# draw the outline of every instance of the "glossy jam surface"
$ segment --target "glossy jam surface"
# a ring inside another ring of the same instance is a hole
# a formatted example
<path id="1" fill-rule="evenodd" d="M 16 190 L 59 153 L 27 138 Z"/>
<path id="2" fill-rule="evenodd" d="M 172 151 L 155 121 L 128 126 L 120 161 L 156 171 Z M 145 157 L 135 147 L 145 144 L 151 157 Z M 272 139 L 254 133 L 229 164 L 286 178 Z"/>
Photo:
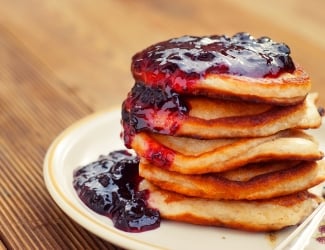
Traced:
<path id="1" fill-rule="evenodd" d="M 177 130 L 185 114 L 188 113 L 188 108 L 186 104 L 179 95 L 168 86 L 164 88 L 156 87 L 140 83 L 136 83 L 128 95 L 127 99 L 122 103 L 122 114 L 123 138 L 126 146 L 130 147 L 133 135 L 138 132 L 143 131 L 148 131 L 165 134 L 174 134 Z"/>
<path id="2" fill-rule="evenodd" d="M 73 177 L 73 184 L 76 191 L 81 200 L 90 208 L 96 212 L 111 218 L 115 227 L 124 231 L 131 232 L 139 232 L 149 230 L 156 228 L 160 225 L 160 216 L 158 211 L 147 207 L 147 193 L 143 191 L 138 191 L 138 185 L 141 180 L 138 173 L 138 166 L 139 162 L 137 157 L 133 156 L 126 151 L 122 150 L 112 152 L 105 156 L 100 156 L 98 160 L 80 168 L 75 171 Z"/>
<path id="3" fill-rule="evenodd" d="M 238 33 L 231 37 L 223 35 L 205 36 L 201 37 L 193 36 L 185 36 L 164 41 L 151 46 L 133 56 L 131 68 L 134 78 L 138 81 L 142 81 L 148 84 L 169 84 L 178 92 L 190 87 L 198 78 L 210 73 L 221 74 L 227 74 L 259 78 L 264 77 L 275 77 L 284 72 L 292 73 L 295 69 L 294 64 L 290 55 L 290 49 L 286 44 L 274 42 L 268 37 L 255 38 L 247 33 Z"/>
<path id="4" fill-rule="evenodd" d="M 148 150 L 141 156 L 143 157 L 151 163 L 156 166 L 169 169 L 168 168 L 173 163 L 175 156 L 175 152 L 171 149 L 163 146 L 155 141 L 149 141 Z"/>

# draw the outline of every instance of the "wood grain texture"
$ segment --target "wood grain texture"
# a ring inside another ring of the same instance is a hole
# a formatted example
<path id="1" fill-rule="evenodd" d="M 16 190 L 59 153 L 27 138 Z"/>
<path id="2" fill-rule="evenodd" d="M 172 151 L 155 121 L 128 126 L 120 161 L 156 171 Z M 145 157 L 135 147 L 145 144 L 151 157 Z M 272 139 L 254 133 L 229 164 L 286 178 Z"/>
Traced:
<path id="1" fill-rule="evenodd" d="M 217 1 L 203 0 L 199 2 L 182 0 L 171 2 L 166 0 L 162 1 L 156 0 L 152 1 L 144 0 L 136 1 L 126 0 L 122 1 L 112 0 L 83 1 L 75 0 L 60 1 L 54 0 L 41 1 L 37 0 L 22 1 L 16 0 L 2 0 L 2 7 L 0 11 L 0 19 L 28 49 L 53 71 L 55 75 L 71 88 L 88 104 L 97 110 L 114 105 L 120 105 L 130 87 L 133 83 L 130 72 L 130 59 L 133 54 L 151 44 L 168 38 L 185 34 L 201 35 L 206 34 L 227 34 L 231 35 L 239 31 L 248 31 L 256 36 L 268 35 L 278 41 L 283 41 L 289 44 L 292 49 L 293 55 L 297 62 L 303 65 L 313 78 L 313 90 L 320 91 L 325 80 L 325 72 L 320 70 L 325 52 L 325 46 L 323 42 L 325 38 L 325 22 L 321 10 L 325 5 L 323 0 L 317 0 L 315 5 L 310 6 L 304 1 L 272 1 L 272 5 L 265 1 L 256 2 L 235 0 L 229 1 Z M 323 96 L 320 103 L 325 103 Z"/>
<path id="2" fill-rule="evenodd" d="M 319 104 L 325 106 L 325 71 L 323 67 L 325 52 L 325 14 L 325 0 L 314 0 L 312 4 L 304 0 L 245 1 L 237 0 L 201 1 L 187 0 L 170 1 L 166 0 L 96 0 L 92 1 L 80 0 L 0 0 L 0 196 L 0 249 L 120 249 L 86 231 L 71 220 L 57 207 L 45 189 L 42 173 L 43 158 L 50 143 L 62 130 L 79 119 L 93 112 L 113 106 L 119 106 L 133 84 L 133 80 L 130 73 L 130 61 L 133 54 L 151 44 L 159 41 L 186 34 L 196 35 L 215 34 L 226 34 L 231 35 L 239 31 L 247 31 L 256 36 L 266 35 L 290 45 L 295 61 L 302 65 L 311 75 L 314 90 L 320 93 Z"/>
<path id="3" fill-rule="evenodd" d="M 4 29 L 0 28 L 1 35 L 0 42 L 0 73 L 1 77 L 0 100 L 1 113 L 0 120 L 0 146 L 0 222 L 2 247 L 10 249 L 82 249 L 88 246 L 100 249 L 119 249 L 87 232 L 68 218 L 62 212 L 48 195 L 43 181 L 42 170 L 43 158 L 49 145 L 56 135 L 73 122 L 89 114 L 92 110 L 88 107 L 53 75 L 48 69 L 22 47 L 18 48 L 16 40 Z"/>

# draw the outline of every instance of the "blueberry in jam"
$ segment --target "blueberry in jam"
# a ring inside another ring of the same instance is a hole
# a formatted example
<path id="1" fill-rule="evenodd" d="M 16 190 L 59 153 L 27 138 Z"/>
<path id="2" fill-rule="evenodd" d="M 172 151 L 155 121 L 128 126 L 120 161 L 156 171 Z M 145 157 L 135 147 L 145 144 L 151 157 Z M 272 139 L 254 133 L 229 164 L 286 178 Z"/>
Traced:
<path id="1" fill-rule="evenodd" d="M 141 179 L 138 173 L 138 166 L 139 162 L 138 158 L 132 155 L 128 152 L 124 150 L 111 152 L 107 155 L 98 157 L 98 160 L 87 165 L 79 168 L 73 173 L 73 185 L 80 199 L 91 209 L 98 213 L 106 216 L 112 219 L 113 224 L 117 228 L 127 232 L 140 232 L 153 229 L 159 227 L 160 223 L 160 216 L 158 211 L 147 206 L 147 198 L 148 194 L 144 191 L 139 191 L 138 186 Z"/>
<path id="2" fill-rule="evenodd" d="M 154 132 L 166 134 L 173 134 L 179 126 L 179 122 L 183 115 L 187 113 L 189 110 L 184 100 L 168 86 L 161 88 L 157 86 L 152 86 L 137 82 L 133 87 L 128 95 L 127 99 L 122 103 L 122 114 L 123 136 L 126 146 L 129 147 L 133 136 L 136 132 L 147 130 Z M 159 114 L 160 119 L 155 119 L 155 114 Z M 164 116 L 164 120 L 160 118 Z"/>
<path id="3" fill-rule="evenodd" d="M 190 88 L 191 84 L 195 84 L 196 80 L 209 73 L 224 74 L 253 77 L 257 78 L 262 77 L 276 77 L 280 74 L 286 72 L 292 73 L 296 68 L 290 56 L 290 49 L 286 44 L 275 42 L 267 37 L 255 38 L 247 33 L 242 32 L 229 37 L 224 35 L 202 36 L 204 37 L 192 36 L 185 36 L 168 40 L 153 45 L 133 56 L 131 68 L 134 77 L 136 81 L 142 81 L 148 84 L 158 84 L 163 83 L 163 85 L 169 84 L 176 90 L 181 92 L 185 89 Z"/>

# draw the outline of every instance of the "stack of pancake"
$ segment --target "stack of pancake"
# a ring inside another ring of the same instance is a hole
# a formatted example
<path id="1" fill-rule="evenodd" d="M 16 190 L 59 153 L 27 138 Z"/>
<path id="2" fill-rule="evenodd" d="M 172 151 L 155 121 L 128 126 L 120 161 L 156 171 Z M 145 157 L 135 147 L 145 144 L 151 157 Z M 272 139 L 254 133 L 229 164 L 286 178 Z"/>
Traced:
<path id="1" fill-rule="evenodd" d="M 252 231 L 267 231 L 276 230 L 299 223 L 312 212 L 321 200 L 307 190 L 325 180 L 325 164 L 322 160 L 323 154 L 319 149 L 317 141 L 305 129 L 320 127 L 322 118 L 316 105 L 317 93 L 310 93 L 311 84 L 308 74 L 300 67 L 293 63 L 288 46 L 282 43 L 277 43 L 266 37 L 256 39 L 247 33 L 239 33 L 231 37 L 223 36 L 207 36 L 201 37 L 187 36 L 171 39 L 151 46 L 135 55 L 132 62 L 132 72 L 136 82 L 123 104 L 122 111 L 123 136 L 126 146 L 135 150 L 140 159 L 139 174 L 144 178 L 139 188 L 149 190 L 148 204 L 152 207 L 158 209 L 163 218 L 197 224 L 213 225 Z"/>

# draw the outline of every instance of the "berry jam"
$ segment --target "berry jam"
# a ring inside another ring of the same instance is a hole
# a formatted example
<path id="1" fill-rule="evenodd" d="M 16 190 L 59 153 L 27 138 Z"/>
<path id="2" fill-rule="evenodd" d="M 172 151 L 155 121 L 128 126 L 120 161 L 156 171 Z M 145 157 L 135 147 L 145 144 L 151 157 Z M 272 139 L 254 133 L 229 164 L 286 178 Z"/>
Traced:
<path id="1" fill-rule="evenodd" d="M 144 191 L 138 191 L 138 186 L 141 179 L 138 173 L 138 167 L 139 161 L 137 157 L 133 156 L 124 150 L 111 152 L 106 156 L 100 156 L 98 160 L 80 168 L 75 171 L 73 177 L 73 185 L 80 199 L 91 209 L 98 213 L 106 216 L 112 219 L 114 226 L 119 229 L 128 232 L 140 232 L 150 230 L 159 227 L 160 223 L 160 216 L 158 211 L 147 206 L 147 199 L 148 193 Z"/>
<path id="2" fill-rule="evenodd" d="M 185 36 L 164 41 L 151 46 L 133 56 L 131 68 L 134 78 L 147 84 L 160 85 L 164 86 L 169 84 L 177 93 L 182 93 L 191 88 L 191 84 L 195 84 L 196 80 L 210 73 L 219 74 L 226 74 L 258 78 L 265 77 L 276 77 L 282 73 L 287 72 L 291 73 L 296 69 L 290 55 L 290 49 L 286 44 L 274 42 L 269 37 L 261 37 L 256 39 L 249 34 L 242 32 L 230 37 L 224 35 L 202 36 L 204 37 L 190 36 Z"/>
<path id="3" fill-rule="evenodd" d="M 320 225 L 318 229 L 318 230 L 320 234 L 320 236 L 316 237 L 316 239 L 319 243 L 324 244 L 325 244 L 325 225 Z"/>
<path id="4" fill-rule="evenodd" d="M 122 112 L 123 138 L 126 146 L 130 147 L 133 135 L 138 132 L 143 131 L 150 131 L 165 134 L 174 134 L 177 130 L 184 115 L 188 113 L 188 107 L 182 98 L 168 86 L 162 88 L 145 85 L 139 82 L 134 85 L 127 98 L 122 105 Z M 155 118 L 157 114 L 159 114 L 159 118 Z"/>
<path id="5" fill-rule="evenodd" d="M 321 237 L 317 237 L 316 239 L 319 243 L 324 244 L 325 244 L 325 236 L 319 236 Z"/>
<path id="6" fill-rule="evenodd" d="M 323 225 L 319 226 L 319 229 L 318 229 L 321 234 L 325 234 L 325 225 Z"/>

